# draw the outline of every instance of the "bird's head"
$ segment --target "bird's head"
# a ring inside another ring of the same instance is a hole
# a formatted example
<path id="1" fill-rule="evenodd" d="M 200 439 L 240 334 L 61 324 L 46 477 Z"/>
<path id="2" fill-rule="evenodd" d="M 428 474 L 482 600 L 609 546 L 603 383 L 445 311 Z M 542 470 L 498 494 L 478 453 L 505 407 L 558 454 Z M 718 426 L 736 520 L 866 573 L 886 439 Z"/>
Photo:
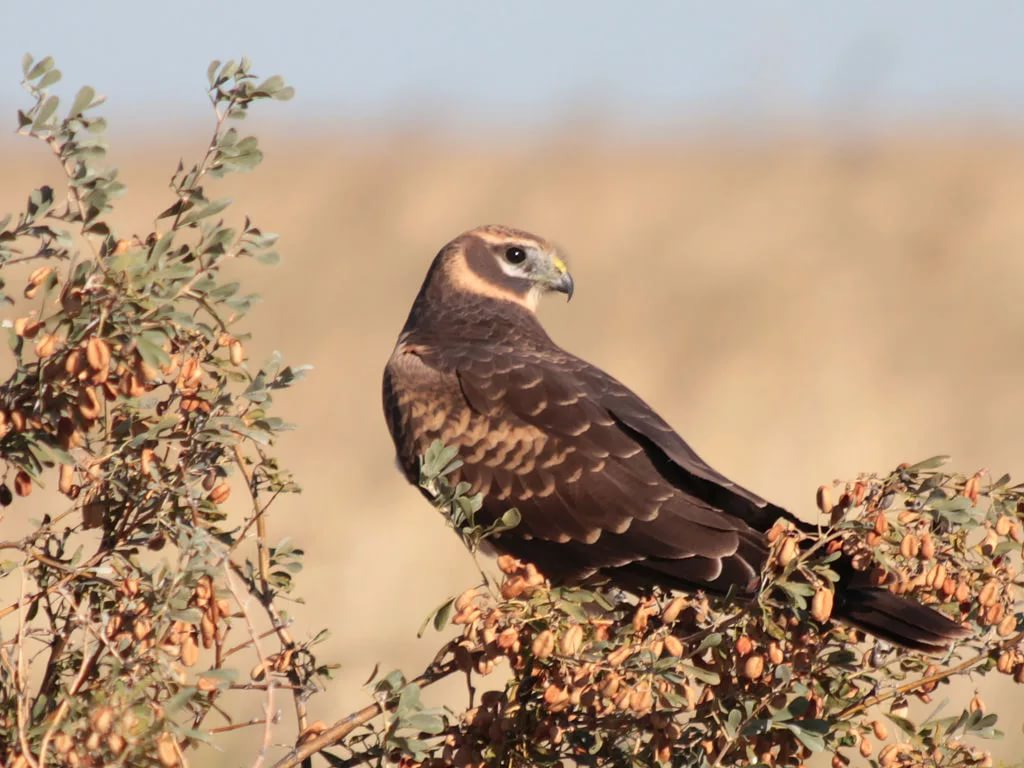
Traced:
<path id="1" fill-rule="evenodd" d="M 442 249 L 435 264 L 443 279 L 457 290 L 515 303 L 534 311 L 541 295 L 551 291 L 561 292 L 572 298 L 574 283 L 565 263 L 553 246 L 542 238 L 523 231 L 501 226 L 489 225 L 476 228 L 460 235 Z"/>

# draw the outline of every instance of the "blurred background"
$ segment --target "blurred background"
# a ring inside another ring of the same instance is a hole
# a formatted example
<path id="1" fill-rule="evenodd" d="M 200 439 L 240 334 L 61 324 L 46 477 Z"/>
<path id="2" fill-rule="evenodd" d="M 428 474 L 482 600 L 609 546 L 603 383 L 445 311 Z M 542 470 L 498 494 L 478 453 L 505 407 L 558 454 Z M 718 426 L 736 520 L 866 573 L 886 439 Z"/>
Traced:
<path id="1" fill-rule="evenodd" d="M 431 609 L 478 578 L 460 543 L 397 472 L 379 404 L 380 374 L 430 259 L 448 239 L 479 223 L 504 223 L 535 231 L 564 246 L 578 287 L 573 303 L 547 302 L 541 316 L 556 341 L 623 379 L 661 412 L 718 470 L 808 518 L 818 484 L 948 452 L 958 470 L 1022 473 L 1024 285 L 1024 49 L 1019 44 L 1024 5 L 1006 2 L 802 3 L 592 2 L 274 3 L 141 3 L 119 0 L 44 12 L 25 2 L 4 7 L 5 40 L 0 49 L 0 132 L 0 213 L 16 208 L 34 185 L 59 179 L 44 146 L 13 136 L 14 111 L 28 102 L 18 87 L 21 54 L 54 55 L 66 78 L 57 91 L 68 96 L 86 82 L 108 97 L 112 153 L 129 188 L 116 218 L 125 233 L 150 231 L 153 215 L 172 201 L 166 182 L 179 159 L 199 159 L 212 128 L 204 75 L 208 61 L 248 55 L 261 75 L 282 74 L 298 91 L 293 102 L 259 106 L 243 127 L 259 134 L 267 159 L 256 172 L 215 185 L 263 228 L 281 233 L 282 265 L 244 275 L 265 300 L 250 317 L 253 361 L 279 348 L 290 362 L 313 364 L 313 376 L 280 400 L 281 414 L 299 426 L 279 448 L 306 492 L 281 503 L 270 523 L 273 536 L 290 535 L 309 555 L 298 589 L 308 603 L 293 610 L 300 637 L 328 625 L 334 634 L 320 656 L 342 664 L 335 686 L 310 704 L 314 719 L 332 720 L 368 700 L 361 686 L 375 664 L 418 672 L 441 643 L 435 635 L 416 641 L 416 628 Z M 1024 745 L 1019 711 L 1008 709 L 996 755 L 1011 760 Z M 254 746 L 243 734 L 207 764 L 241 764 Z M 995 706 L 1020 695 L 1011 685 L 985 683 L 982 691 Z"/>

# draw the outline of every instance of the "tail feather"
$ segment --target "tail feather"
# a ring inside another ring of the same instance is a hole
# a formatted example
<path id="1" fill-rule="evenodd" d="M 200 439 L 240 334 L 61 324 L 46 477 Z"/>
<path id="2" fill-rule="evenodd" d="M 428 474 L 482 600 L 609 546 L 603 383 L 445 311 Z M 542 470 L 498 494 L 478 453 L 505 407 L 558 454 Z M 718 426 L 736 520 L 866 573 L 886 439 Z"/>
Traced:
<path id="1" fill-rule="evenodd" d="M 892 593 L 885 589 L 870 587 L 854 587 L 838 593 L 839 600 L 834 609 L 834 617 L 884 640 L 912 649 L 933 653 L 942 653 L 954 641 L 968 636 L 970 631 L 930 607 Z"/>

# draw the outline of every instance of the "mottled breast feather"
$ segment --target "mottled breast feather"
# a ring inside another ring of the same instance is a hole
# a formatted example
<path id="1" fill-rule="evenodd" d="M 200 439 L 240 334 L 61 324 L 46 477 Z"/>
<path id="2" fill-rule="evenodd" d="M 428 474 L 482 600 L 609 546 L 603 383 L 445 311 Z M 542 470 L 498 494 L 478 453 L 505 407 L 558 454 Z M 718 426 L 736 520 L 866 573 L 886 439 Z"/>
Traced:
<path id="1" fill-rule="evenodd" d="M 709 468 L 700 462 L 691 473 L 658 445 L 664 438 L 640 419 L 642 402 L 611 377 L 551 344 L 540 346 L 525 338 L 521 344 L 479 342 L 435 344 L 408 338 L 400 342 L 386 368 L 384 390 L 385 409 L 403 471 L 411 483 L 418 479 L 418 459 L 435 439 L 458 448 L 463 463 L 456 476 L 484 495 L 483 520 L 489 523 L 514 505 L 522 515 L 521 525 L 494 541 L 496 547 L 531 561 L 555 581 L 575 582 L 599 572 L 614 571 L 617 581 L 695 587 L 726 592 L 731 586 L 747 593 L 755 589 L 767 551 L 761 535 L 743 520 L 704 499 Z M 767 515 L 764 502 L 730 483 L 726 491 L 714 486 L 720 502 L 727 496 L 731 510 L 746 513 L 756 522 Z"/>

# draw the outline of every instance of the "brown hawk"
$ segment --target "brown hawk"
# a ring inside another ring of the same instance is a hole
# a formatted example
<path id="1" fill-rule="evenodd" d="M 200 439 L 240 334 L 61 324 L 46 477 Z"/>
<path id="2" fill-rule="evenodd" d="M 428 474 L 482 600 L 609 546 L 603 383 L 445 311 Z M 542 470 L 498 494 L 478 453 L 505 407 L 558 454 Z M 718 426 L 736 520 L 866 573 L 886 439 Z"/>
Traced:
<path id="1" fill-rule="evenodd" d="M 769 550 L 764 534 L 781 517 L 805 527 L 798 519 L 714 471 L 650 406 L 613 377 L 555 345 L 534 315 L 541 294 L 554 290 L 572 296 L 573 280 L 553 247 L 542 238 L 511 228 L 487 225 L 460 235 L 437 253 L 383 374 L 383 408 L 403 473 L 412 484 L 419 483 L 420 458 L 435 440 L 457 448 L 463 464 L 453 476 L 485 497 L 477 519 L 487 525 L 513 506 L 521 512 L 521 523 L 490 541 L 497 549 L 532 563 L 556 584 L 573 584 L 597 575 L 631 591 L 655 586 L 749 597 L 756 592 Z M 848 566 L 833 609 L 837 617 L 883 638 L 923 650 L 940 650 L 965 630 L 935 611 L 879 588 L 857 584 Z"/>

